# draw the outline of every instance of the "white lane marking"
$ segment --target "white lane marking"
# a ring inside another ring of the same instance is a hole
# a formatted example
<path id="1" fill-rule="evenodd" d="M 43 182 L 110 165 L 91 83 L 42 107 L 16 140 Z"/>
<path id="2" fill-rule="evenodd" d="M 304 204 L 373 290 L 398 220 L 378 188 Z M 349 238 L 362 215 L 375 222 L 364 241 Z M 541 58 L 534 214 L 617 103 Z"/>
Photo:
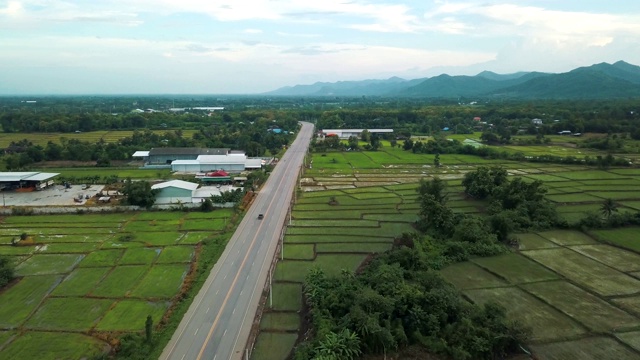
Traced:
<path id="1" fill-rule="evenodd" d="M 181 360 L 185 360 L 184 359 L 186 355 L 185 353 L 181 358 Z"/>
<path id="2" fill-rule="evenodd" d="M 199 328 L 195 330 L 197 331 L 194 332 L 194 336 L 197 335 L 197 334 L 199 330 Z"/>
<path id="3" fill-rule="evenodd" d="M 243 289 L 240 294 L 241 297 L 243 293 Z"/>
<path id="4" fill-rule="evenodd" d="M 225 280 L 226 280 L 226 279 L 228 275 L 229 274 L 225 274 L 224 278 L 222 279 Z"/>
<path id="5" fill-rule="evenodd" d="M 219 291 L 219 289 L 218 289 L 215 294 L 216 295 L 218 295 Z"/>
<path id="6" fill-rule="evenodd" d="M 223 334 L 223 337 L 226 336 L 227 331 L 226 328 Z"/>
<path id="7" fill-rule="evenodd" d="M 209 312 L 210 308 L 207 308 L 206 312 L 204 313 L 207 314 Z"/>
<path id="8" fill-rule="evenodd" d="M 236 309 L 235 307 L 232 313 L 233 315 L 234 313 L 235 315 Z"/>
<path id="9" fill-rule="evenodd" d="M 231 264 L 231 266 L 233 266 L 235 262 L 235 259 Z"/>

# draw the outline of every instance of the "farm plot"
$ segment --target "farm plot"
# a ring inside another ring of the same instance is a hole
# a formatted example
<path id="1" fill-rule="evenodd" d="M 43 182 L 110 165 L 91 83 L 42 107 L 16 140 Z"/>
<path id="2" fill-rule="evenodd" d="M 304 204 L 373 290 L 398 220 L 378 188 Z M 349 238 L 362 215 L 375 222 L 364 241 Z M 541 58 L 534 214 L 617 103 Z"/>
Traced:
<path id="1" fill-rule="evenodd" d="M 102 297 L 121 298 L 128 294 L 139 282 L 149 269 L 149 266 L 143 265 L 141 266 L 119 266 L 113 269 L 91 292 L 91 296 Z"/>
<path id="2" fill-rule="evenodd" d="M 589 289 L 603 296 L 624 295 L 640 292 L 640 281 L 627 275 L 571 250 L 563 248 L 556 249 L 547 249 L 523 251 L 526 256 L 562 275 L 572 280 L 581 286 Z"/>
<path id="3" fill-rule="evenodd" d="M 61 274 L 70 272 L 82 259 L 85 255 L 69 254 L 57 254 L 53 255 L 45 254 L 40 254 L 32 256 L 20 264 L 16 269 L 16 274 L 19 276 L 36 275 Z"/>
<path id="4" fill-rule="evenodd" d="M 86 359 L 91 358 L 102 353 L 109 348 L 106 343 L 95 338 L 81 334 L 56 332 L 26 332 L 15 339 L 1 351 L 3 359 L 31 359 L 36 358 L 40 360 L 81 359 Z"/>
<path id="5" fill-rule="evenodd" d="M 153 299 L 167 299 L 178 293 L 178 291 L 188 271 L 188 266 L 182 265 L 157 265 L 152 267 L 150 271 L 146 275 L 137 288 L 130 293 L 131 297 L 137 297 Z"/>
<path id="6" fill-rule="evenodd" d="M 90 292 L 107 274 L 112 269 L 109 267 L 99 267 L 95 268 L 77 268 L 67 276 L 64 279 L 53 291 L 51 295 L 68 296 L 84 296 Z"/>
<path id="7" fill-rule="evenodd" d="M 590 233 L 600 240 L 632 250 L 640 253 L 640 228 L 636 227 L 627 227 L 625 228 L 621 228 L 609 230 L 592 230 Z"/>
<path id="8" fill-rule="evenodd" d="M 508 286 L 508 283 L 502 279 L 471 262 L 461 262 L 446 267 L 440 271 L 441 275 L 449 282 L 456 286 L 459 289 L 463 290 L 480 288 L 501 287 Z"/>
<path id="9" fill-rule="evenodd" d="M 571 249 L 613 268 L 623 272 L 640 271 L 640 255 L 611 246 L 605 245 L 580 245 L 578 246 L 570 246 Z"/>
<path id="10" fill-rule="evenodd" d="M 605 337 L 590 337 L 564 342 L 556 342 L 547 344 L 531 345 L 532 349 L 539 359 L 544 360 L 601 360 L 603 359 L 628 360 L 638 359 L 638 354 L 613 339 Z"/>
<path id="11" fill-rule="evenodd" d="M 584 325 L 592 331 L 600 332 L 615 331 L 624 331 L 625 328 L 631 328 L 640 325 L 640 320 L 626 312 L 587 292 L 565 281 L 553 281 L 549 282 L 537 283 L 524 285 L 524 289 L 556 307 L 561 311 L 575 320 Z"/>
<path id="12" fill-rule="evenodd" d="M 511 253 L 485 258 L 480 258 L 471 260 L 476 264 L 485 269 L 500 276 L 512 284 L 519 284 L 557 279 L 557 275 L 545 268 L 521 255 Z"/>
<path id="13" fill-rule="evenodd" d="M 587 332 L 582 326 L 567 316 L 522 290 L 515 287 L 504 287 L 498 288 L 467 290 L 462 292 L 475 303 L 483 304 L 489 301 L 494 301 L 505 307 L 508 316 L 519 319 L 526 326 L 532 327 L 532 340 L 539 341 L 556 339 L 566 337 L 571 337 L 581 335 Z"/>
<path id="14" fill-rule="evenodd" d="M 44 298 L 60 281 L 62 277 L 55 275 L 46 275 L 42 276 L 28 276 L 23 278 L 15 285 L 3 292 L 1 296 L 3 305 L 0 308 L 0 327 L 7 329 L 14 329 L 23 323 L 27 318 L 40 304 Z"/>
<path id="15" fill-rule="evenodd" d="M 227 209 L 204 214 L 173 212 L 107 214 L 11 216 L 4 218 L 0 228 L 1 234 L 9 234 L 1 239 L 0 253 L 10 256 L 11 261 L 17 264 L 17 274 L 22 277 L 18 282 L 0 294 L 0 329 L 22 328 L 20 335 L 7 337 L 8 341 L 0 351 L 0 358 L 17 358 L 11 354 L 20 354 L 19 358 L 79 358 L 98 354 L 109 348 L 107 344 L 90 336 L 95 331 L 141 331 L 146 317 L 150 313 L 158 323 L 179 291 L 195 257 L 197 244 L 208 238 L 215 243 L 225 243 L 227 235 L 220 231 L 232 213 Z M 45 341 L 49 336 L 47 331 L 54 331 L 64 337 L 64 342 L 77 341 L 58 351 L 53 345 L 43 353 L 30 353 L 39 346 L 25 346 L 24 340 Z M 26 232 L 30 239 L 18 246 L 9 246 L 12 237 Z M 216 230 L 191 231 L 205 223 L 215 224 Z M 187 224 L 187 230 L 180 227 Z"/>
<path id="16" fill-rule="evenodd" d="M 39 330 L 65 330 L 86 332 L 95 326 L 100 318 L 105 315 L 114 300 L 102 299 L 74 298 L 49 298 L 39 307 L 37 312 L 25 323 L 25 328 Z"/>
<path id="17" fill-rule="evenodd" d="M 102 319 L 97 326 L 95 330 L 106 331 L 139 331 L 144 328 L 144 321 L 149 314 L 155 322 L 157 322 L 164 314 L 169 304 L 167 301 L 158 301 L 154 302 L 143 300 L 135 300 L 125 299 L 118 302 Z"/>

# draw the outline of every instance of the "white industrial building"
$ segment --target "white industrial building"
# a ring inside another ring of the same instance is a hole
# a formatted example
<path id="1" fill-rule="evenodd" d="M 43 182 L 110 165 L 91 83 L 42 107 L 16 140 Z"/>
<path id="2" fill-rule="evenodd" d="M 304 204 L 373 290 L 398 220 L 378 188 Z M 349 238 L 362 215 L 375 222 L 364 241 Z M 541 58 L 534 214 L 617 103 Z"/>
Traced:
<path id="1" fill-rule="evenodd" d="M 180 180 L 172 180 L 170 181 L 164 182 L 152 185 L 152 189 L 157 190 L 156 199 L 155 204 L 159 205 L 176 204 L 200 203 L 214 196 L 220 196 L 223 191 L 229 191 L 237 189 L 231 186 L 205 186 L 199 187 L 199 184 Z"/>
<path id="2" fill-rule="evenodd" d="M 178 180 L 173 180 L 156 184 L 151 187 L 153 190 L 157 190 L 155 205 L 156 204 L 188 203 L 192 203 L 192 200 L 194 191 L 198 188 L 199 184 Z"/>
<path id="3" fill-rule="evenodd" d="M 321 135 L 324 136 L 333 135 L 337 135 L 341 139 L 347 139 L 352 136 L 360 137 L 363 131 L 366 130 L 371 134 L 380 134 L 393 133 L 394 129 L 325 129 L 321 131 Z"/>
<path id="4" fill-rule="evenodd" d="M 247 158 L 245 154 L 231 154 L 227 155 L 199 155 L 196 160 L 176 160 L 171 163 L 171 169 L 175 172 L 198 173 L 220 170 L 224 170 L 227 172 L 240 172 L 244 171 L 247 162 Z"/>

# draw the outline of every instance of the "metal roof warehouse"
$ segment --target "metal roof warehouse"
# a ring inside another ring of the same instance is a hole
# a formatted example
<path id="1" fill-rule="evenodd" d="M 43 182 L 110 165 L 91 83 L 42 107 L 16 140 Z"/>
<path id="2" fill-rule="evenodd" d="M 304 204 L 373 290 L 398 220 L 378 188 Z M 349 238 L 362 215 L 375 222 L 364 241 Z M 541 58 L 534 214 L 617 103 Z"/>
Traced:
<path id="1" fill-rule="evenodd" d="M 39 190 L 51 185 L 53 185 L 53 178 L 59 175 L 59 173 L 26 172 L 0 172 L 0 189 L 6 189 L 10 190 L 23 188 L 24 189 L 35 189 Z"/>

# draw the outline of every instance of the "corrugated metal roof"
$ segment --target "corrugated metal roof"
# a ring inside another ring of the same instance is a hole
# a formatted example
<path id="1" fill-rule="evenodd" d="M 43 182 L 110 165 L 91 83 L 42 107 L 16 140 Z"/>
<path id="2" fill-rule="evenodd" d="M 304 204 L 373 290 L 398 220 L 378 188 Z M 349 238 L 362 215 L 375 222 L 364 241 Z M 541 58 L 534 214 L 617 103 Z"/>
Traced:
<path id="1" fill-rule="evenodd" d="M 38 174 L 37 172 L 0 172 L 0 182 L 15 182 L 23 180 L 31 176 Z"/>
<path id="2" fill-rule="evenodd" d="M 151 187 L 153 189 L 161 189 L 169 187 L 173 187 L 183 189 L 190 190 L 192 191 L 197 189 L 199 185 L 200 184 L 188 182 L 180 180 L 173 180 L 171 181 L 156 184 Z"/>
<path id="3" fill-rule="evenodd" d="M 30 181 L 44 181 L 52 178 L 56 176 L 60 175 L 60 173 L 38 173 L 36 174 L 28 177 L 23 180 Z"/>
<path id="4" fill-rule="evenodd" d="M 256 168 L 258 169 L 262 167 L 262 159 L 247 159 L 245 164 L 245 168 Z"/>
<path id="5" fill-rule="evenodd" d="M 229 152 L 228 148 L 168 148 L 154 148 L 149 151 L 149 156 L 164 155 L 225 155 Z"/>
<path id="6" fill-rule="evenodd" d="M 201 164 L 244 164 L 246 160 L 246 156 L 242 155 L 235 155 L 231 156 L 223 155 L 201 155 L 196 159 Z"/>
<path id="7" fill-rule="evenodd" d="M 322 132 L 325 133 L 334 133 L 353 132 L 361 132 L 365 130 L 365 129 L 323 129 Z M 366 129 L 367 130 L 371 133 L 390 133 L 394 131 L 393 129 Z"/>
<path id="8" fill-rule="evenodd" d="M 131 156 L 134 157 L 148 157 L 150 152 L 148 151 L 137 151 Z"/>

